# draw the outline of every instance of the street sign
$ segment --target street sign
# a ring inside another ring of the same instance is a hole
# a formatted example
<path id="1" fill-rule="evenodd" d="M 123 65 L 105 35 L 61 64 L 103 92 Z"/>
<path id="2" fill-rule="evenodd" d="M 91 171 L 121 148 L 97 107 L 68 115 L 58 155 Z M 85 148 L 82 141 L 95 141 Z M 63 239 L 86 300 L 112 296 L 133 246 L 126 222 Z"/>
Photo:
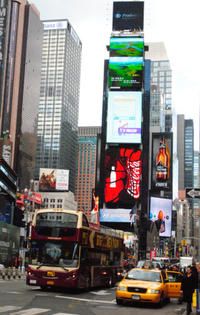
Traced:
<path id="1" fill-rule="evenodd" d="M 188 189 L 186 189 L 186 197 L 193 198 L 200 198 L 200 189 L 196 188 L 198 189 L 194 188 L 190 189 L 192 188 Z"/>

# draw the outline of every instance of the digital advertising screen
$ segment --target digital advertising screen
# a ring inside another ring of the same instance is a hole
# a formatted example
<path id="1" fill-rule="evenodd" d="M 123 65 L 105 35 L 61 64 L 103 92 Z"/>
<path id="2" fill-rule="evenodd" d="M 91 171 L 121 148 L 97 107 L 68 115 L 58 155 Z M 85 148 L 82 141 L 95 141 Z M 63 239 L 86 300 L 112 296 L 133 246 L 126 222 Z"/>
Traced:
<path id="1" fill-rule="evenodd" d="M 106 143 L 117 143 L 121 144 L 126 143 L 134 143 L 138 144 L 141 143 L 141 136 L 142 114 L 142 92 L 109 92 L 108 97 L 107 122 Z"/>
<path id="2" fill-rule="evenodd" d="M 152 220 L 154 222 L 158 220 L 160 220 L 160 225 L 159 236 L 164 237 L 170 237 L 171 235 L 172 212 L 172 201 L 171 199 L 167 199 L 155 197 L 151 197 L 150 200 L 150 220 Z"/>
<path id="3" fill-rule="evenodd" d="M 136 30 L 141 31 L 143 30 L 144 18 L 144 2 L 142 1 L 133 1 L 135 2 L 129 1 L 121 1 L 117 2 L 113 2 L 113 22 L 112 29 L 113 31 L 128 30 Z"/>
<path id="4" fill-rule="evenodd" d="M 110 42 L 110 57 L 143 57 L 144 53 L 144 38 L 140 37 L 111 37 Z"/>
<path id="5" fill-rule="evenodd" d="M 131 213 L 130 215 L 131 209 L 124 209 L 120 208 L 116 209 L 111 209 L 105 208 L 107 209 L 100 209 L 99 219 L 101 223 L 104 222 L 113 222 L 118 223 L 116 222 L 123 223 L 127 223 L 131 221 Z"/>
<path id="6" fill-rule="evenodd" d="M 69 170 L 59 169 L 52 169 L 46 168 L 42 168 L 40 169 L 39 186 L 39 190 L 40 192 L 64 191 L 68 191 L 69 187 Z"/>
<path id="7" fill-rule="evenodd" d="M 142 171 L 141 154 L 141 150 L 138 146 L 134 146 L 128 147 L 110 147 L 106 150 L 105 154 L 104 169 L 104 200 L 105 208 L 112 209 L 116 208 L 121 209 L 131 209 L 137 200 L 139 200 L 141 193 L 141 177 Z"/>
<path id="8" fill-rule="evenodd" d="M 172 157 L 173 152 L 172 143 L 172 133 L 152 133 L 152 160 L 151 183 L 151 187 L 152 191 L 166 190 L 171 191 L 172 191 Z"/>
<path id="9" fill-rule="evenodd" d="M 142 57 L 110 57 L 109 60 L 109 88 L 112 90 L 128 90 L 141 91 L 142 87 L 143 80 L 144 60 Z"/>

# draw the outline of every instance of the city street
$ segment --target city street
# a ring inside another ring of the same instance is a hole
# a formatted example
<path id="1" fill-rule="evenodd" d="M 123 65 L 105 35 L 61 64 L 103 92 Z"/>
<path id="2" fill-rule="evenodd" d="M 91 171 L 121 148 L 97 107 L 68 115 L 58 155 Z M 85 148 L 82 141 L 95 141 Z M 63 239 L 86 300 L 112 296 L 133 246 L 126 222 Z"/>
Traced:
<path id="1" fill-rule="evenodd" d="M 5 315 L 35 315 L 39 314 L 52 315 L 112 315 L 133 315 L 146 315 L 152 312 L 156 315 L 164 314 L 165 315 L 182 314 L 181 310 L 184 306 L 177 305 L 177 301 L 173 300 L 168 304 L 161 308 L 154 306 L 146 305 L 140 306 L 132 305 L 118 306 L 115 301 L 114 288 L 108 289 L 98 289 L 87 292 L 64 292 L 60 290 L 48 291 L 43 291 L 36 287 L 27 287 L 24 280 L 0 280 L 0 314 Z"/>

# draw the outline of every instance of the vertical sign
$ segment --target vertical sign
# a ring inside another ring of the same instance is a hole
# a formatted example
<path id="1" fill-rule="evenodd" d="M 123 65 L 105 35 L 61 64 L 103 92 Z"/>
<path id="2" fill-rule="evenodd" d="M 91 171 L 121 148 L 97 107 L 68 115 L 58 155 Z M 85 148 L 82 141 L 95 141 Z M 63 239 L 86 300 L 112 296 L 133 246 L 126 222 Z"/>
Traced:
<path id="1" fill-rule="evenodd" d="M 153 133 L 152 136 L 152 170 L 151 174 L 152 178 L 151 183 L 151 187 L 152 191 L 165 190 L 172 191 L 172 156 L 173 152 L 172 147 L 172 133 Z"/>

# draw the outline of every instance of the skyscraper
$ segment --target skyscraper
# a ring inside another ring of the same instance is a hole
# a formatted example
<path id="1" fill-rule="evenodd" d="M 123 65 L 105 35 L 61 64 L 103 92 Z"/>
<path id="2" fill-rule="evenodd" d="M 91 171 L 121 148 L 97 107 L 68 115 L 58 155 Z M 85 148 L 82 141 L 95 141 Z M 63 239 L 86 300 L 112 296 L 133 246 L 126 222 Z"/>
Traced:
<path id="1" fill-rule="evenodd" d="M 78 163 L 77 172 L 76 193 L 76 197 L 78 205 L 78 210 L 83 210 L 87 213 L 91 212 L 92 202 L 92 192 L 95 187 L 96 170 L 96 166 L 97 138 L 101 131 L 101 127 L 92 126 L 88 127 L 78 127 Z"/>
<path id="2" fill-rule="evenodd" d="M 36 126 L 36 122 L 38 111 L 39 102 L 40 84 L 41 57 L 42 55 L 42 44 L 43 26 L 40 20 L 40 14 L 33 4 L 27 4 L 24 27 L 24 36 L 23 34 L 24 41 L 22 59 L 22 76 L 20 90 L 20 99 L 19 106 L 21 115 L 17 125 L 17 139 L 18 149 L 15 160 L 16 170 L 19 177 L 19 186 L 23 189 L 30 186 L 30 180 L 32 180 L 34 176 L 34 172 L 36 148 L 37 133 Z"/>
<path id="3" fill-rule="evenodd" d="M 177 155 L 179 163 L 179 176 L 178 180 L 179 184 L 178 186 L 180 190 L 193 187 L 194 183 L 194 131 L 193 120 L 189 119 L 184 119 L 184 115 L 177 115 Z"/>
<path id="4" fill-rule="evenodd" d="M 42 61 L 39 108 L 37 128 L 37 148 L 36 157 L 35 180 L 39 175 L 39 168 L 69 169 L 69 190 L 75 192 L 75 181 L 77 156 L 78 122 L 79 102 L 80 80 L 81 57 L 82 43 L 68 20 L 64 20 L 58 20 L 44 21 L 43 47 L 42 50 Z"/>
<path id="5" fill-rule="evenodd" d="M 157 42 L 153 43 L 146 43 L 148 50 L 145 54 L 145 59 L 150 60 L 151 64 L 151 80 L 150 103 L 151 108 L 150 113 L 150 128 L 152 132 L 170 132 L 172 127 L 172 90 L 171 92 L 172 84 L 172 74 L 169 61 L 164 44 L 161 42 Z"/>

